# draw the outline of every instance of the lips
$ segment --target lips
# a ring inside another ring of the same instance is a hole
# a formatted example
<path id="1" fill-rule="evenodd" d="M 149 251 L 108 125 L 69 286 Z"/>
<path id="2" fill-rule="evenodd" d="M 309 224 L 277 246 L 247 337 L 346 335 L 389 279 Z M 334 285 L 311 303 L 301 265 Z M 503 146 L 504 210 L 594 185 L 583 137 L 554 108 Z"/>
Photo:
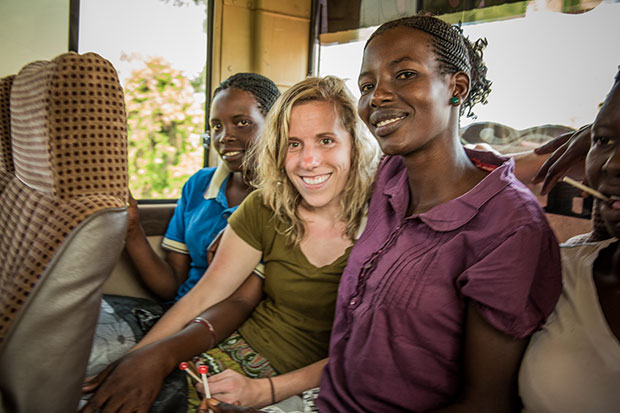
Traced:
<path id="1" fill-rule="evenodd" d="M 242 155 L 244 151 L 240 149 L 225 149 L 220 152 L 221 157 L 225 160 L 236 158 Z"/>
<path id="2" fill-rule="evenodd" d="M 390 110 L 377 110 L 370 114 L 369 121 L 374 128 L 375 135 L 380 136 L 387 136 L 399 127 L 403 120 L 408 117 L 408 113 L 402 111 Z"/>
<path id="3" fill-rule="evenodd" d="M 327 173 L 329 174 L 324 174 L 312 176 L 300 176 L 301 180 L 308 186 L 315 186 L 320 185 L 326 181 L 328 180 L 331 175 L 331 173 Z"/>

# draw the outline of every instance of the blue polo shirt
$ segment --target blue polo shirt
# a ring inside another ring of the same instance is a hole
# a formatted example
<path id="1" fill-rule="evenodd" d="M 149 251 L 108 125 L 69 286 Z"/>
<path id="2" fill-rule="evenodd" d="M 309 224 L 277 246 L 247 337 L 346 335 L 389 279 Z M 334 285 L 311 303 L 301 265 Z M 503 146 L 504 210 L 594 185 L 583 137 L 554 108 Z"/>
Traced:
<path id="1" fill-rule="evenodd" d="M 190 267 L 187 279 L 178 289 L 175 301 L 179 299 L 184 295 L 195 285 L 205 272 L 208 266 L 206 252 L 209 245 L 222 230 L 226 227 L 228 219 L 236 207 L 229 207 L 225 194 L 226 185 L 231 172 L 223 162 L 216 168 L 203 168 L 193 175 L 184 185 L 181 197 L 178 201 L 175 211 L 162 242 L 163 249 L 191 256 Z"/>

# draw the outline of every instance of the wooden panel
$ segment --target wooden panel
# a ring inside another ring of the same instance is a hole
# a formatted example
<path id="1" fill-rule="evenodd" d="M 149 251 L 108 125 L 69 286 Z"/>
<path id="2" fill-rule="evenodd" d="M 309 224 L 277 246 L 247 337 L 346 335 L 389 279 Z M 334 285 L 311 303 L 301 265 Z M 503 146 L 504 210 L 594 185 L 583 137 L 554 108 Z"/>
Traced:
<path id="1" fill-rule="evenodd" d="M 280 89 L 285 89 L 306 77 L 308 56 L 309 23 L 308 19 L 273 13 L 258 10 L 256 14 L 256 34 L 254 62 L 254 70 L 274 80 Z"/>
<path id="2" fill-rule="evenodd" d="M 221 59 L 219 63 L 220 71 L 219 79 L 214 82 L 214 88 L 222 81 L 232 75 L 241 72 L 252 72 L 253 24 L 253 15 L 252 10 L 247 7 L 247 2 L 227 0 L 224 4 L 222 12 L 221 43 Z"/>
<path id="3" fill-rule="evenodd" d="M 292 16 L 303 17 L 309 20 L 311 15 L 311 10 L 312 2 L 304 0 L 286 1 L 288 0 L 256 0 L 256 9 L 260 10 L 276 12 L 280 14 L 284 14 Z"/>

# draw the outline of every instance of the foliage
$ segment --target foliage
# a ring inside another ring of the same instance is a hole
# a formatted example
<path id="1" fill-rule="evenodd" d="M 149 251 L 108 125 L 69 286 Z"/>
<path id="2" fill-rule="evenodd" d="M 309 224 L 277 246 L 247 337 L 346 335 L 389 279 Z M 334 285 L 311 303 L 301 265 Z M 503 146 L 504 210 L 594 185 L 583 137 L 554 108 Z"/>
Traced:
<path id="1" fill-rule="evenodd" d="M 142 69 L 134 70 L 125 82 L 125 99 L 126 103 L 129 140 L 129 165 L 130 187 L 135 198 L 176 198 L 180 196 L 182 185 L 202 164 L 202 153 L 199 135 L 204 129 L 204 112 L 194 95 L 194 90 L 190 81 L 178 70 L 172 68 L 170 64 L 160 57 L 152 57 L 145 61 L 145 65 Z"/>

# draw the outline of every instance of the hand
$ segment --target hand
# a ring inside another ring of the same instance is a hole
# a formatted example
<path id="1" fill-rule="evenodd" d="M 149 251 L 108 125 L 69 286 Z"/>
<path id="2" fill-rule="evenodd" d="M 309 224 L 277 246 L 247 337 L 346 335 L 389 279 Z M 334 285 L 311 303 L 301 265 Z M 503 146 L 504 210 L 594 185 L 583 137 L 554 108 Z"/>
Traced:
<path id="1" fill-rule="evenodd" d="M 128 233 L 134 231 L 140 227 L 140 218 L 138 204 L 129 190 L 128 195 Z"/>
<path id="2" fill-rule="evenodd" d="M 223 372 L 215 375 L 208 378 L 210 392 L 212 397 L 216 397 L 223 402 L 236 405 L 253 406 L 261 406 L 267 404 L 270 399 L 270 392 L 269 384 L 266 379 L 251 379 L 233 370 L 228 369 Z M 196 387 L 199 392 L 204 395 L 204 389 L 201 383 L 197 383 Z"/>
<path id="3" fill-rule="evenodd" d="M 93 379 L 84 383 L 82 390 L 85 394 L 95 391 L 90 401 L 82 408 L 81 413 L 95 412 L 99 411 L 104 412 L 129 411 L 147 413 L 160 391 L 165 378 L 170 372 L 165 368 L 160 355 L 146 347 L 129 353 L 108 367 Z"/>
<path id="4" fill-rule="evenodd" d="M 568 174 L 575 179 L 580 180 L 584 180 L 585 160 L 590 147 L 590 139 L 591 125 L 587 125 L 580 128 L 577 132 L 562 134 L 534 151 L 538 154 L 545 154 L 553 151 L 552 155 L 542 166 L 532 181 L 534 183 L 539 183 L 544 181 L 541 193 L 546 195 L 560 178 Z"/>
<path id="5" fill-rule="evenodd" d="M 198 413 L 208 413 L 210 409 L 210 411 L 214 413 L 227 413 L 256 412 L 260 412 L 260 411 L 250 407 L 246 407 L 235 405 L 225 403 L 213 398 L 209 399 L 203 399 L 198 409 Z"/>

